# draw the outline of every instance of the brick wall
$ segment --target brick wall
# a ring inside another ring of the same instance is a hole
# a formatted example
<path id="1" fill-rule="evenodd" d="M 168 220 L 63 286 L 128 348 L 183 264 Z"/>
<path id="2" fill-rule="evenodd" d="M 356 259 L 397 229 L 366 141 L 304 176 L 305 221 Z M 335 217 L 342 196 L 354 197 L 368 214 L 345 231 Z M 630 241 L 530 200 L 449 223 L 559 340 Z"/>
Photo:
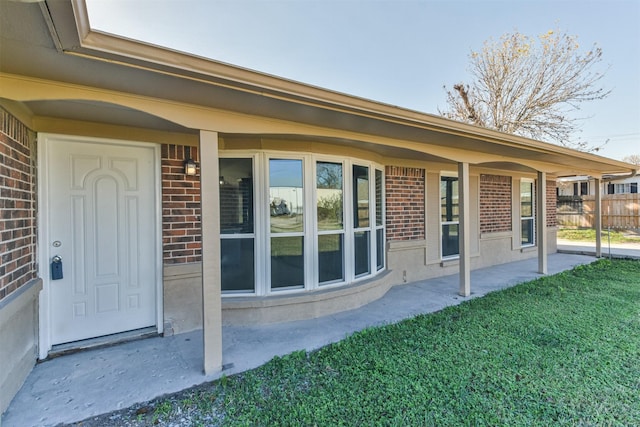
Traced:
<path id="1" fill-rule="evenodd" d="M 5 110 L 0 109 L 1 126 L 0 131 L 0 301 L 28 282 L 36 277 L 37 266 L 36 259 L 36 187 L 35 134 Z"/>
<path id="2" fill-rule="evenodd" d="M 480 179 L 480 229 L 481 233 L 485 233 L 511 231 L 512 225 L 512 199 L 512 180 L 510 176 L 490 175 L 481 174 Z"/>
<path id="3" fill-rule="evenodd" d="M 200 185 L 199 167 L 196 176 L 188 176 L 184 174 L 184 161 L 187 157 L 185 152 L 189 149 L 191 158 L 199 164 L 198 148 L 164 144 L 162 148 L 162 189 L 163 263 L 171 264 L 197 262 L 201 261 Z"/>
<path id="4" fill-rule="evenodd" d="M 386 209 L 386 230 L 387 240 L 416 240 L 425 238 L 425 169 L 394 166 L 387 166 L 385 171 Z"/>
<path id="5" fill-rule="evenodd" d="M 557 226 L 557 214 L 556 191 L 556 182 L 554 180 L 546 181 L 546 227 L 553 227 Z"/>

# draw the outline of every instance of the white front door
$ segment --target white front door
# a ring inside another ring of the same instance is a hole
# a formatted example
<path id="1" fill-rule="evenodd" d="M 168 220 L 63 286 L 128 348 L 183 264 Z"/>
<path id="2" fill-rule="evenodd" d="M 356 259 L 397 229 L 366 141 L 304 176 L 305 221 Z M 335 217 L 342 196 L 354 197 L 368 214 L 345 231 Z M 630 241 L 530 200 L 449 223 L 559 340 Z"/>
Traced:
<path id="1" fill-rule="evenodd" d="M 45 252 L 44 258 L 49 264 L 41 268 L 49 298 L 49 328 L 51 345 L 72 342 L 156 325 L 158 280 L 156 269 L 158 255 L 156 220 L 156 147 L 151 145 L 50 135 L 45 135 L 39 142 L 44 144 L 45 162 L 43 175 L 45 232 L 46 241 L 41 243 Z M 62 279 L 55 280 L 51 270 L 51 261 L 56 255 L 62 258 Z"/>

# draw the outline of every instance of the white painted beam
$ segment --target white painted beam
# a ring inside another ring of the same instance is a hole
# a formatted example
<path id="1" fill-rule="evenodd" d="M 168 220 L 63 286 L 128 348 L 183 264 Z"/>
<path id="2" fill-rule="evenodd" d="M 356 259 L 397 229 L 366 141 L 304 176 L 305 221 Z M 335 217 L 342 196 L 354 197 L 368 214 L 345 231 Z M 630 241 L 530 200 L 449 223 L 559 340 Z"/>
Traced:
<path id="1" fill-rule="evenodd" d="M 595 256 L 599 259 L 602 255 L 602 241 L 601 237 L 602 229 L 602 202 L 601 181 L 598 177 L 594 179 L 595 193 L 595 216 L 594 221 L 596 237 L 595 248 Z"/>
<path id="2" fill-rule="evenodd" d="M 547 274 L 548 270 L 547 265 L 547 247 L 548 245 L 546 217 L 546 173 L 539 171 L 537 175 L 537 186 L 536 197 L 537 201 L 536 206 L 536 225 L 537 237 L 538 259 L 538 273 L 543 274 Z"/>
<path id="3" fill-rule="evenodd" d="M 201 197 L 202 249 L 202 278 L 203 312 L 204 372 L 208 374 L 220 371 L 222 367 L 222 325 L 221 292 L 220 239 L 219 204 L 219 168 L 218 145 L 218 132 L 200 131 L 200 163 Z"/>
<path id="4" fill-rule="evenodd" d="M 470 254 L 471 250 L 470 243 L 470 202 L 469 163 L 461 161 L 458 165 L 459 216 L 459 273 L 460 277 L 459 294 L 466 297 L 471 294 L 470 271 Z"/>

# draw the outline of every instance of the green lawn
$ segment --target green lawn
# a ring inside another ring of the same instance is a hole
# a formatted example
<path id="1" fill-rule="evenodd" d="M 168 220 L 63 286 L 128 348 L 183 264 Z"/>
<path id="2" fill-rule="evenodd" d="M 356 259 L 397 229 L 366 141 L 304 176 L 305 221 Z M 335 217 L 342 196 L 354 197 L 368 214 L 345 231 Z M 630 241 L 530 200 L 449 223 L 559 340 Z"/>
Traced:
<path id="1" fill-rule="evenodd" d="M 276 358 L 260 368 L 130 409 L 127 414 L 129 425 L 177 424 L 196 425 L 298 426 L 363 425 L 513 426 L 528 425 L 640 425 L 640 262 L 625 260 L 601 260 L 563 273 L 546 277 L 430 314 L 385 327 L 368 329 L 313 353 L 298 352 L 282 358 Z"/>
<path id="2" fill-rule="evenodd" d="M 562 239 L 576 241 L 595 242 L 595 238 L 596 234 L 594 229 L 558 229 L 557 239 Z M 602 242 L 608 242 L 610 237 L 611 243 L 640 243 L 640 236 L 636 233 L 629 233 L 611 230 L 612 231 L 603 230 L 601 233 Z"/>

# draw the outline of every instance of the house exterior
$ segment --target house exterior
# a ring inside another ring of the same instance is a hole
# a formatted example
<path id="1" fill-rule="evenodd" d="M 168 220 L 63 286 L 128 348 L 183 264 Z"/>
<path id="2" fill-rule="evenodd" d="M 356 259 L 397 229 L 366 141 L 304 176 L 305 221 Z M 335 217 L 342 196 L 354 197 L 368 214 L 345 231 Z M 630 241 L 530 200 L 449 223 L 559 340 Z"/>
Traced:
<path id="1" fill-rule="evenodd" d="M 593 181 L 588 176 L 565 177 L 557 180 L 557 196 L 595 196 L 595 189 Z M 607 177 L 606 181 L 600 183 L 600 190 L 603 195 L 626 194 L 637 194 L 640 186 L 640 176 L 626 176 L 619 177 L 613 176 Z"/>
<path id="2" fill-rule="evenodd" d="M 596 205 L 602 210 L 601 219 L 603 227 L 617 229 L 636 229 L 640 227 L 640 198 L 638 192 L 640 177 L 632 173 L 623 176 L 617 175 L 606 176 L 598 185 L 590 176 L 565 177 L 557 179 L 557 222 L 560 227 L 576 227 L 593 228 L 595 224 L 595 217 Z M 597 198 L 602 199 L 597 203 Z"/>
<path id="3" fill-rule="evenodd" d="M 130 331 L 175 334 L 202 328 L 204 339 L 203 370 L 208 373 L 222 369 L 222 326 L 277 322 L 316 317 L 361 306 L 382 296 L 392 286 L 436 276 L 460 274 L 460 294 L 467 297 L 472 290 L 470 270 L 537 256 L 540 273 L 546 273 L 546 255 L 556 250 L 555 181 L 556 177 L 634 172 L 633 165 L 512 135 L 508 135 L 271 76 L 91 30 L 83 0 L 64 0 L 30 3 L 0 2 L 0 190 L 2 194 L 0 289 L 0 407 L 3 412 L 38 358 L 43 359 L 58 347 Z M 195 161 L 195 174 L 186 174 L 185 161 Z"/>

